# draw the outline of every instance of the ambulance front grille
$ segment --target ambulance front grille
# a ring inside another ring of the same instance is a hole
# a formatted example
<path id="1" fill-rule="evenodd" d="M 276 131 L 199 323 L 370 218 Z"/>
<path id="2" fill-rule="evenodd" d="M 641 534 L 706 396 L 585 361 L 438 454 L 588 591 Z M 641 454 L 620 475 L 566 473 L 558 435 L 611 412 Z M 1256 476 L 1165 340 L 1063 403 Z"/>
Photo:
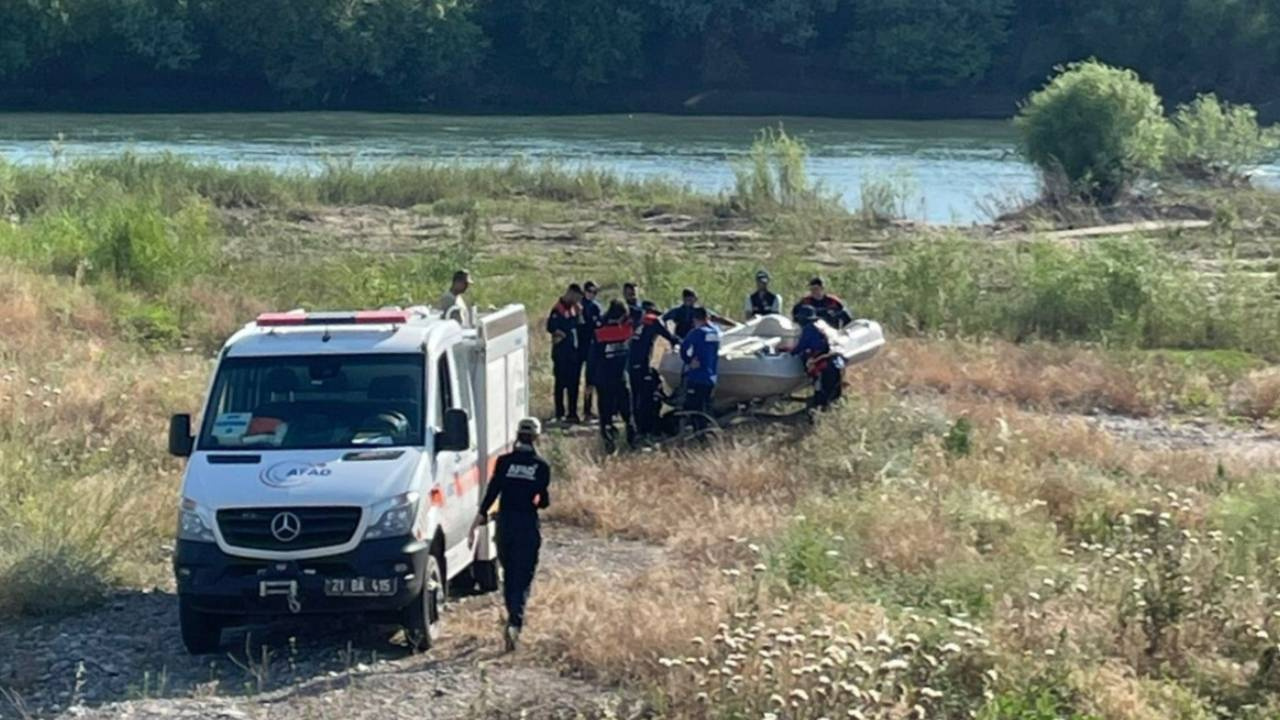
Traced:
<path id="1" fill-rule="evenodd" d="M 217 521 L 224 541 L 230 546 L 248 549 L 289 552 L 345 545 L 352 539 L 359 523 L 362 510 L 358 507 L 273 507 L 225 509 L 217 511 Z"/>

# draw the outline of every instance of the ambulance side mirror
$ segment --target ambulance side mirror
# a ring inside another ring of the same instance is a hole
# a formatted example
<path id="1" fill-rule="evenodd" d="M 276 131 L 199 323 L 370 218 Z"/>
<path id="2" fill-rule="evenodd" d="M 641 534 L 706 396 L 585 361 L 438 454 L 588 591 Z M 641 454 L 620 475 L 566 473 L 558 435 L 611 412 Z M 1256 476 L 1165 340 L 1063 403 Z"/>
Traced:
<path id="1" fill-rule="evenodd" d="M 187 414 L 175 414 L 170 418 L 169 429 L 168 448 L 171 455 L 178 457 L 188 457 L 193 453 L 194 439 L 191 432 L 191 416 Z"/>
<path id="2" fill-rule="evenodd" d="M 436 434 L 435 447 L 436 451 L 464 451 L 470 448 L 469 417 L 465 410 L 458 408 L 445 410 L 443 421 L 444 429 Z"/>

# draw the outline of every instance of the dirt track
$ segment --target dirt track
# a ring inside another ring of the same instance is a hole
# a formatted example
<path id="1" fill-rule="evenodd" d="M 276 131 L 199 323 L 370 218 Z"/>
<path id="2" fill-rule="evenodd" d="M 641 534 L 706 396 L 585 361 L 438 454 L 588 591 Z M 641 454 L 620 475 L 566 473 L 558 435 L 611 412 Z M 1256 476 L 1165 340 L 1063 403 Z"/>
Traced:
<path id="1" fill-rule="evenodd" d="M 99 609 L 51 621 L 28 620 L 0 626 L 0 687 L 12 687 L 12 698 L 0 701 L 0 717 L 163 718 L 433 718 L 512 717 L 552 718 L 603 715 L 605 707 L 626 717 L 637 703 L 614 690 L 566 677 L 527 649 L 505 656 L 499 645 L 500 596 L 465 597 L 450 606 L 441 645 L 426 654 L 414 655 L 396 641 L 394 628 L 364 627 L 351 622 L 284 622 L 224 633 L 223 654 L 194 658 L 185 653 L 178 638 L 176 598 L 167 590 L 119 593 Z M 585 576 L 620 578 L 632 577 L 660 561 L 662 549 L 640 543 L 599 539 L 569 527 L 548 525 L 544 547 L 545 578 Z"/>

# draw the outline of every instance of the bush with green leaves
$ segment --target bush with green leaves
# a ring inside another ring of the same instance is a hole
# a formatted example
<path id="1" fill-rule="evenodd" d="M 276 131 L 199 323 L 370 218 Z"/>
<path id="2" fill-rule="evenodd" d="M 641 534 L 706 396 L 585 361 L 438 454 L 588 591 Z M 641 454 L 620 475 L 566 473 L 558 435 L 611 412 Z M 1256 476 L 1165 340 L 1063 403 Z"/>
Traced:
<path id="1" fill-rule="evenodd" d="M 1074 191 L 1103 202 L 1113 200 L 1144 172 L 1161 167 L 1168 133 L 1161 100 L 1153 87 L 1131 70 L 1116 68 L 1091 60 L 1062 67 L 1046 87 L 1031 95 L 1021 108 L 1015 122 L 1020 133 L 1023 153 L 1046 175 L 1063 177 Z"/>
<path id="2" fill-rule="evenodd" d="M 839 203 L 819 186 L 815 185 L 808 176 L 806 168 L 808 149 L 803 141 L 786 133 L 781 127 L 776 130 L 767 128 L 759 133 L 753 144 L 748 158 L 734 169 L 735 179 L 734 199 L 750 212 L 765 211 L 835 208 Z"/>
<path id="3" fill-rule="evenodd" d="M 1168 148 L 1167 167 L 1179 174 L 1191 178 L 1221 181 L 1242 177 L 1248 169 L 1261 163 L 1280 146 L 1280 134 L 1274 128 L 1266 129 L 1259 126 L 1256 109 L 1248 105 L 1237 105 L 1221 101 L 1213 94 L 1204 94 L 1190 103 L 1179 106 L 1173 116 Z"/>

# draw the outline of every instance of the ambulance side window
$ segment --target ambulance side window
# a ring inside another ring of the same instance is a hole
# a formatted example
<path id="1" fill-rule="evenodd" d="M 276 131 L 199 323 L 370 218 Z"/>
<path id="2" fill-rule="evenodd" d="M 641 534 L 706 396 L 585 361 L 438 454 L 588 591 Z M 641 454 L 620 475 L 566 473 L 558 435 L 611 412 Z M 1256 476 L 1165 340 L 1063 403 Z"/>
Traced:
<path id="1" fill-rule="evenodd" d="M 453 395 L 453 388 L 449 363 L 449 354 L 440 354 L 437 364 L 437 383 L 439 403 L 437 410 L 437 423 L 443 423 L 444 414 L 446 410 L 456 407 Z"/>

